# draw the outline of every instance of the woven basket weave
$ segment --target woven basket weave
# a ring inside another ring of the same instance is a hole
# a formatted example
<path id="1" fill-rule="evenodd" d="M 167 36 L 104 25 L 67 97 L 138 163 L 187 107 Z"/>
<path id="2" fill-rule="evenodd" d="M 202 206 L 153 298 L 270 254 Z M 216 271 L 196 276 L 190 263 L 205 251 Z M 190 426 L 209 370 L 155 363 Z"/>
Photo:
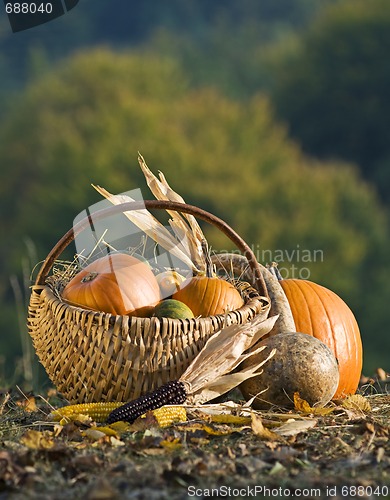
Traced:
<path id="1" fill-rule="evenodd" d="M 37 356 L 60 393 L 71 403 L 131 400 L 172 380 L 178 379 L 200 351 L 209 337 L 225 325 L 246 323 L 256 315 L 268 316 L 270 303 L 258 265 L 253 253 L 243 240 L 223 221 L 197 207 L 181 203 L 147 200 L 141 203 L 133 202 L 111 207 L 94 214 L 94 218 L 102 218 L 116 213 L 145 208 L 169 209 L 192 214 L 217 226 L 244 252 L 255 277 L 256 289 L 242 282 L 235 285 L 244 298 L 244 305 L 239 309 L 220 315 L 183 320 L 167 318 L 142 318 L 113 315 L 72 306 L 62 300 L 52 283 L 52 276 L 47 280 L 48 275 L 55 261 L 76 235 L 88 226 L 89 222 L 86 218 L 68 231 L 48 255 L 40 270 L 31 294 L 28 316 L 28 327 Z"/>

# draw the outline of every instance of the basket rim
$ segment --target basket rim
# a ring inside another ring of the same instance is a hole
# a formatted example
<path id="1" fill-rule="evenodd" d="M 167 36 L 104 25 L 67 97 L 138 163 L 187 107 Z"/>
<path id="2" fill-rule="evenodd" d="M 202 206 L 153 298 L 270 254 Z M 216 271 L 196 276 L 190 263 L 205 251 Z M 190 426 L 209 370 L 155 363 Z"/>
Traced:
<path id="1" fill-rule="evenodd" d="M 262 310 L 269 307 L 270 303 L 268 298 L 263 296 L 253 287 L 245 282 L 238 281 L 239 285 L 243 286 L 242 294 L 244 299 L 244 303 L 240 308 L 220 314 L 208 316 L 182 319 L 170 318 L 166 317 L 160 318 L 154 316 L 148 317 L 143 317 L 124 315 L 118 315 L 86 308 L 70 304 L 56 293 L 49 284 L 41 285 L 31 285 L 32 292 L 40 293 L 45 292 L 49 300 L 57 305 L 65 308 L 74 313 L 80 313 L 97 318 L 105 318 L 110 322 L 115 322 L 120 319 L 124 320 L 129 319 L 129 326 L 136 323 L 142 325 L 150 322 L 162 324 L 167 321 L 169 325 L 189 325 L 193 324 L 200 325 L 214 320 L 218 320 L 239 314 L 246 313 L 248 309 L 255 310 L 257 315 Z M 240 290 L 235 286 L 236 289 Z"/>

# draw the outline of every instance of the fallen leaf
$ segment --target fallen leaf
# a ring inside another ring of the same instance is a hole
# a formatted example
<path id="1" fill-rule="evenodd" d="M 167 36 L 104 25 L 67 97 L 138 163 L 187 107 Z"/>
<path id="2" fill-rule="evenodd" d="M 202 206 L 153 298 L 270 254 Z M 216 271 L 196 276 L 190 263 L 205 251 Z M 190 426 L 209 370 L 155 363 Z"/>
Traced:
<path id="1" fill-rule="evenodd" d="M 224 424 L 217 424 L 209 420 L 206 422 L 192 422 L 185 425 L 178 425 L 176 430 L 186 432 L 187 435 L 193 435 L 190 437 L 194 437 L 221 436 L 225 436 L 242 430 L 242 427 L 235 427 L 230 425 Z"/>
<path id="2" fill-rule="evenodd" d="M 154 456 L 160 456 L 165 454 L 167 452 L 162 448 L 145 448 L 147 449 L 143 449 L 140 453 L 141 455 Z"/>
<path id="3" fill-rule="evenodd" d="M 252 413 L 252 418 L 251 425 L 253 433 L 258 437 L 263 440 L 270 441 L 279 441 L 283 439 L 280 435 L 270 430 L 263 425 L 262 419 L 257 413 Z"/>
<path id="4" fill-rule="evenodd" d="M 192 406 L 190 405 L 186 406 L 187 412 L 194 418 L 204 418 L 204 415 L 232 414 L 234 412 L 238 412 L 243 406 L 230 400 L 225 402 L 216 404 L 202 404 L 200 408 L 199 405 Z"/>
<path id="5" fill-rule="evenodd" d="M 110 428 L 117 432 L 118 435 L 125 432 L 132 430 L 132 425 L 126 422 L 120 421 L 109 425 Z"/>
<path id="6" fill-rule="evenodd" d="M 318 423 L 316 419 L 311 420 L 294 420 L 286 423 L 274 429 L 274 432 L 282 436 L 294 436 L 300 433 L 304 432 L 313 427 Z"/>
<path id="7" fill-rule="evenodd" d="M 168 450 L 177 450 L 181 448 L 182 448 L 182 444 L 180 438 L 174 438 L 176 439 L 168 440 L 162 440 L 159 445 Z"/>
<path id="8" fill-rule="evenodd" d="M 209 444 L 210 442 L 210 440 L 205 438 L 199 437 L 190 437 L 189 441 L 193 444 L 199 446 L 204 446 Z"/>
<path id="9" fill-rule="evenodd" d="M 388 437 L 389 435 L 389 427 L 373 421 L 374 422 L 365 422 L 365 430 L 373 434 L 378 437 Z"/>
<path id="10" fill-rule="evenodd" d="M 307 401 L 300 397 L 299 393 L 295 391 L 294 396 L 294 405 L 295 409 L 301 413 L 318 415 L 319 416 L 324 416 L 329 414 L 334 411 L 334 407 L 311 407 Z"/>
<path id="11" fill-rule="evenodd" d="M 237 431 L 237 429 L 226 425 L 213 426 L 207 425 L 203 425 L 203 429 L 207 434 L 215 436 L 225 436 Z"/>
<path id="12" fill-rule="evenodd" d="M 62 426 L 61 436 L 66 438 L 70 441 L 78 442 L 82 441 L 83 437 L 81 433 L 82 430 L 79 425 L 78 426 L 76 422 L 69 422 Z M 56 425 L 53 432 L 56 437 L 59 433 L 59 429 Z"/>
<path id="13" fill-rule="evenodd" d="M 118 447 L 125 446 L 125 443 L 119 439 L 114 436 L 110 436 L 109 440 L 111 445 L 115 447 Z"/>
<path id="14" fill-rule="evenodd" d="M 106 435 L 105 433 L 99 430 L 97 429 L 99 428 L 91 428 L 86 430 L 82 432 L 82 434 L 93 441 L 97 441 L 105 437 Z"/>
<path id="15" fill-rule="evenodd" d="M 250 425 L 252 420 L 251 417 L 246 417 L 228 414 L 216 414 L 210 416 L 210 420 L 215 423 L 227 424 L 236 425 Z"/>
<path id="16" fill-rule="evenodd" d="M 33 412 L 37 411 L 37 407 L 35 397 L 31 396 L 29 397 L 25 397 L 27 398 L 22 400 L 15 403 L 20 407 L 21 407 L 27 412 Z"/>
<path id="17" fill-rule="evenodd" d="M 88 430 L 96 430 L 102 433 L 104 433 L 104 435 L 109 436 L 119 437 L 118 432 L 110 426 L 90 426 L 92 427 Z"/>
<path id="18" fill-rule="evenodd" d="M 350 410 L 364 412 L 362 413 L 367 413 L 371 412 L 371 406 L 368 400 L 368 399 L 361 395 L 356 394 L 348 396 L 344 399 L 342 403 L 342 407 L 343 407 Z"/>
<path id="19" fill-rule="evenodd" d="M 29 430 L 20 438 L 20 442 L 26 446 L 31 449 L 47 449 L 52 448 L 55 444 L 52 433 L 48 431 L 43 431 Z"/>
<path id="20" fill-rule="evenodd" d="M 129 424 L 128 430 L 131 432 L 145 432 L 145 435 L 152 435 L 152 432 L 158 432 L 158 424 L 156 419 L 153 415 L 153 412 L 147 412 L 147 414 L 142 416 L 138 418 L 131 424 Z"/>
<path id="21" fill-rule="evenodd" d="M 376 461 L 376 463 L 380 463 L 383 459 L 385 455 L 385 449 L 383 447 L 379 447 L 377 450 L 375 459 Z"/>
<path id="22" fill-rule="evenodd" d="M 154 428 L 146 429 L 143 434 L 143 437 L 146 438 L 160 438 L 162 435 L 162 430 L 157 427 Z"/>
<path id="23" fill-rule="evenodd" d="M 245 456 L 250 455 L 250 454 L 246 445 L 247 444 L 241 443 L 239 443 L 237 447 L 241 452 L 241 456 Z"/>
<path id="24" fill-rule="evenodd" d="M 272 468 L 269 473 L 269 475 L 274 475 L 282 473 L 286 471 L 286 469 L 280 462 L 276 462 L 274 466 Z"/>

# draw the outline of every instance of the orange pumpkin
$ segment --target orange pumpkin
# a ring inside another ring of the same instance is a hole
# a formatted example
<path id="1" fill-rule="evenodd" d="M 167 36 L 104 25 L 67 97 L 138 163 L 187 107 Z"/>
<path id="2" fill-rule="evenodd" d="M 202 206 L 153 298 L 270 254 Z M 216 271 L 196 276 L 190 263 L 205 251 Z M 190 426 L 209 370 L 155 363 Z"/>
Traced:
<path id="1" fill-rule="evenodd" d="M 222 314 L 228 311 L 235 310 L 243 306 L 244 302 L 239 292 L 232 284 L 225 280 L 217 277 L 195 276 L 189 281 L 183 283 L 183 287 L 173 294 L 172 298 L 180 301 L 187 305 L 193 312 L 194 316 L 201 316 L 205 317 L 218 314 Z"/>
<path id="2" fill-rule="evenodd" d="M 114 252 L 94 261 L 78 273 L 65 287 L 62 294 L 63 299 L 74 305 L 89 309 L 100 311 L 117 315 L 125 315 L 145 317 L 151 314 L 154 307 L 160 300 L 160 290 L 154 275 L 148 265 L 132 256 Z"/>
<path id="3" fill-rule="evenodd" d="M 339 384 L 333 399 L 340 399 L 355 393 L 360 379 L 362 367 L 362 345 L 359 328 L 353 313 L 344 301 L 332 291 L 320 285 L 306 280 L 296 279 L 285 279 L 280 282 L 289 302 L 292 314 L 295 321 L 296 331 L 312 335 L 328 346 L 333 352 L 338 362 L 340 375 Z"/>

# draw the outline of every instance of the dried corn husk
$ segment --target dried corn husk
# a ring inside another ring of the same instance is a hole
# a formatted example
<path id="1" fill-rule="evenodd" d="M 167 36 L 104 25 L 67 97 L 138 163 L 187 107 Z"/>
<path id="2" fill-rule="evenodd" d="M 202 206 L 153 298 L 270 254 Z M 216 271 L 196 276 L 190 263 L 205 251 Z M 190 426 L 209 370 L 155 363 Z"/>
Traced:
<path id="1" fill-rule="evenodd" d="M 180 260 L 191 269 L 196 271 L 196 267 L 192 261 L 188 248 L 181 243 L 186 239 L 180 241 L 171 234 L 165 226 L 146 209 L 141 210 L 127 211 L 123 214 L 148 236 L 171 254 Z M 118 205 L 136 200 L 127 195 L 123 194 L 113 195 L 104 188 L 92 184 L 94 188 L 100 194 L 113 204 Z"/>
<path id="2" fill-rule="evenodd" d="M 274 349 L 263 362 L 251 365 L 250 367 L 233 372 L 243 361 L 264 349 L 264 346 L 248 352 L 264 335 L 271 331 L 278 317 L 274 316 L 265 320 L 258 316 L 248 323 L 240 325 L 231 325 L 222 329 L 211 337 L 210 337 L 201 351 L 180 378 L 185 385 L 190 400 L 195 403 L 205 403 L 227 392 L 240 384 L 245 380 L 261 373 L 260 368 L 275 354 Z"/>
<path id="3" fill-rule="evenodd" d="M 190 214 L 181 214 L 177 212 L 167 210 L 171 218 L 169 222 L 179 241 L 184 241 L 188 244 L 187 248 L 192 260 L 197 268 L 201 271 L 206 271 L 206 263 L 203 248 L 206 239 L 199 224 L 194 216 Z M 185 203 L 184 199 L 176 192 L 172 189 L 166 180 L 163 173 L 159 171 L 159 179 L 153 174 L 146 164 L 144 158 L 139 153 L 138 160 L 152 194 L 159 200 L 164 200 Z"/>

